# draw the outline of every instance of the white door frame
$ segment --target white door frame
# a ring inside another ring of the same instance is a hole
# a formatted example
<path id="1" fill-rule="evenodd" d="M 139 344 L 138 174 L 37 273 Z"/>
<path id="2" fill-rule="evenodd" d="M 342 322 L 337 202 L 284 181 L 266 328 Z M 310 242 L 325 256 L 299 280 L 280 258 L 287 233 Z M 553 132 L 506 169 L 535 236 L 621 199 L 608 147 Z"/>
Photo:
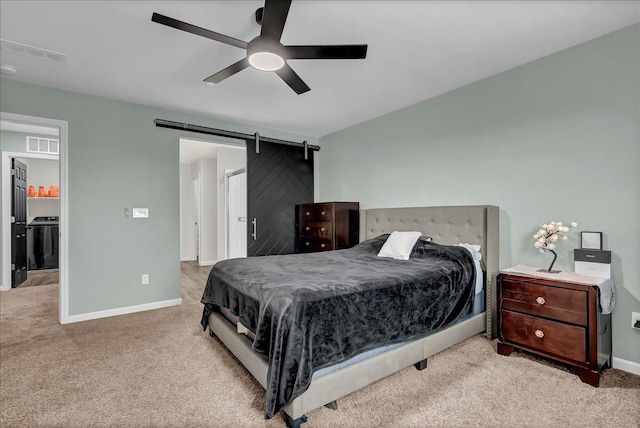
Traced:
<path id="1" fill-rule="evenodd" d="M 229 191 L 229 178 L 232 176 L 238 175 L 243 173 L 247 173 L 247 167 L 243 167 L 236 170 L 225 170 L 225 207 L 224 214 L 225 218 L 224 220 L 225 228 L 224 226 L 225 253 L 224 258 L 227 259 L 229 258 L 229 199 L 230 192 Z"/>
<path id="2" fill-rule="evenodd" d="M 59 323 L 66 324 L 69 320 L 68 248 L 68 125 L 67 121 L 10 113 L 0 112 L 0 120 L 4 120 L 19 123 L 49 127 L 55 127 L 59 129 L 59 200 L 60 204 L 59 241 Z M 7 152 L 2 152 L 2 169 L 3 173 L 2 180 L 2 234 L 3 238 L 2 247 L 2 284 L 0 291 L 11 290 L 11 239 L 7 239 L 11 234 L 10 218 L 11 206 L 11 180 L 5 178 L 10 177 L 10 158 L 15 157 L 43 157 L 29 153 Z M 53 157 L 44 157 L 50 159 Z"/>

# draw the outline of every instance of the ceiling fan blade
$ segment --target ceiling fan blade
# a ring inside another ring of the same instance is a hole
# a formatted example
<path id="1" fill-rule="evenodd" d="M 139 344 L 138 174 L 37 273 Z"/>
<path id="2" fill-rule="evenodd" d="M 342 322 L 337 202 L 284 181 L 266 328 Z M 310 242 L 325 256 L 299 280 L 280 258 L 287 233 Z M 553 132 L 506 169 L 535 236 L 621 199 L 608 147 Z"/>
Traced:
<path id="1" fill-rule="evenodd" d="M 250 65 L 247 58 L 243 58 L 243 59 L 216 73 L 209 77 L 204 80 L 204 82 L 218 83 L 227 78 L 246 68 Z"/>
<path id="2" fill-rule="evenodd" d="M 281 78 L 299 95 L 306 92 L 310 90 L 310 89 L 306 84 L 295 72 L 289 65 L 285 63 L 283 67 L 274 72 Z"/>
<path id="3" fill-rule="evenodd" d="M 284 46 L 285 57 L 288 59 L 361 59 L 366 58 L 367 49 L 368 45 L 319 45 L 315 46 Z"/>
<path id="4" fill-rule="evenodd" d="M 291 4 L 291 0 L 266 0 L 263 12 L 262 20 L 261 37 L 267 38 L 274 41 L 279 42 L 282 34 L 283 30 Z"/>
<path id="5" fill-rule="evenodd" d="M 218 33 L 178 20 L 157 13 L 153 13 L 152 17 L 152 21 L 161 24 L 187 32 L 211 39 L 223 43 L 241 48 L 246 49 L 248 44 L 241 40 Z"/>

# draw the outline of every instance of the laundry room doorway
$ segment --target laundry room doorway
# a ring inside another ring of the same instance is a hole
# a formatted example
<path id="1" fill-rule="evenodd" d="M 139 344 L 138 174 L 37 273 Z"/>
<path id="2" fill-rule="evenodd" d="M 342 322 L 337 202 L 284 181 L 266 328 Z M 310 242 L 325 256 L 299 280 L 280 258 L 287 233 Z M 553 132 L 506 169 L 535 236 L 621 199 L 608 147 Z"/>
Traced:
<path id="1" fill-rule="evenodd" d="M 2 187 L 1 200 L 1 224 L 2 248 L 0 290 L 5 291 L 40 285 L 57 285 L 59 294 L 59 322 L 68 323 L 68 261 L 66 215 L 67 210 L 66 183 L 66 153 L 68 129 L 67 122 L 58 120 L 21 115 L 2 112 L 0 116 L 1 180 Z"/>

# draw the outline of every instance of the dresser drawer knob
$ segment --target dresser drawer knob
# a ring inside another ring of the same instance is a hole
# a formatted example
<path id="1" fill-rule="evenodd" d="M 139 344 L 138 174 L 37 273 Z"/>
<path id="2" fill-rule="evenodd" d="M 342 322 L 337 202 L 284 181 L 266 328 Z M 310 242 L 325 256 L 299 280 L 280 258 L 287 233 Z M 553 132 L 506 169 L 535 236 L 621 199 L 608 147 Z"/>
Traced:
<path id="1" fill-rule="evenodd" d="M 322 211 L 321 214 L 323 217 L 325 215 L 325 211 Z"/>
<path id="2" fill-rule="evenodd" d="M 535 336 L 541 339 L 545 336 L 544 335 L 543 331 L 539 330 L 536 330 L 534 334 L 535 334 Z"/>
<path id="3" fill-rule="evenodd" d="M 321 244 L 321 248 L 325 248 L 326 245 L 325 244 Z"/>
<path id="4" fill-rule="evenodd" d="M 322 226 L 321 231 L 324 232 L 325 230 L 324 226 L 323 228 Z"/>
<path id="5" fill-rule="evenodd" d="M 310 227 L 308 226 L 304 229 L 307 231 L 311 230 L 310 229 Z"/>
<path id="6" fill-rule="evenodd" d="M 546 300 L 542 297 L 541 296 L 536 298 L 536 302 L 540 305 L 544 305 L 546 302 Z"/>
<path id="7" fill-rule="evenodd" d="M 310 242 L 306 241 L 308 242 L 305 242 L 306 247 L 307 246 L 310 246 Z"/>

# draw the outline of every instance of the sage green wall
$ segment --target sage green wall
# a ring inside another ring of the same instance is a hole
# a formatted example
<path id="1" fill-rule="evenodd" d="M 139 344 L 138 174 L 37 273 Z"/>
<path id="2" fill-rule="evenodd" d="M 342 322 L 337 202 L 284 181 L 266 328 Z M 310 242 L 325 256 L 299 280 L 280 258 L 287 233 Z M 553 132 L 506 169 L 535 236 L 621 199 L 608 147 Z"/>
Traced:
<path id="1" fill-rule="evenodd" d="M 617 307 L 613 315 L 613 356 L 640 363 L 640 332 L 631 330 L 631 311 L 640 311 L 640 201 L 640 89 L 640 25 L 635 25 L 443 95 L 321 138 L 322 156 L 319 173 L 319 200 L 359 200 L 363 208 L 444 205 L 493 204 L 501 207 L 501 268 L 519 264 L 547 266 L 552 256 L 539 254 L 533 246 L 532 236 L 543 223 L 553 221 L 578 221 L 580 230 L 604 231 L 605 248 L 612 250 L 614 278 L 618 293 Z M 572 248 L 579 246 L 578 232 L 573 229 L 570 240 L 559 244 L 558 268 L 573 269 Z"/>
<path id="2" fill-rule="evenodd" d="M 124 102 L 3 79 L 0 83 L 0 111 L 69 121 L 68 171 L 69 181 L 69 308 L 72 315 L 180 298 L 179 229 L 179 137 L 193 137 L 203 141 L 203 135 L 154 127 L 153 119 L 160 118 L 250 133 L 259 132 L 263 135 L 300 141 L 305 139 L 316 145 L 318 139 Z M 151 217 L 146 220 L 124 218 L 124 207 L 149 207 Z M 140 280 L 143 273 L 150 273 L 150 285 L 141 286 Z M 216 137 L 218 143 L 224 139 Z"/>

